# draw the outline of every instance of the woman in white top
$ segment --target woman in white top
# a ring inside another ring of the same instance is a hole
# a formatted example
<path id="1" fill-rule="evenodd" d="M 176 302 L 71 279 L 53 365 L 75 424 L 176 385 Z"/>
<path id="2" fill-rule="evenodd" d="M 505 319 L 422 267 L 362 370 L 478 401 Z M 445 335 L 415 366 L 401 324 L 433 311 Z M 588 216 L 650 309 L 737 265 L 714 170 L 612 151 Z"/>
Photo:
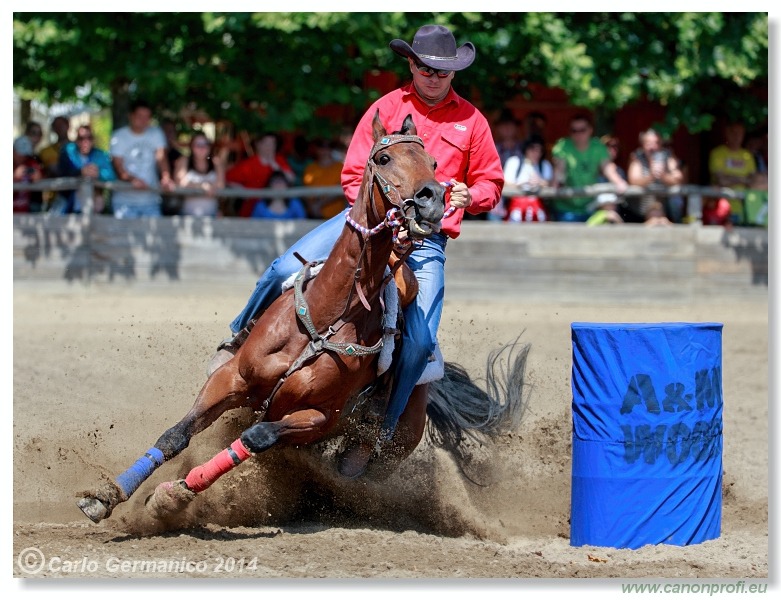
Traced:
<path id="1" fill-rule="evenodd" d="M 224 187 L 225 182 L 224 173 L 224 166 L 219 156 L 213 156 L 213 146 L 203 132 L 195 132 L 191 138 L 189 146 L 190 151 L 189 156 L 183 156 L 177 159 L 175 167 L 175 181 L 179 187 L 200 188 L 206 193 L 202 196 L 185 196 L 180 214 L 192 216 L 207 216 L 216 217 L 220 215 L 218 199 L 215 195 L 217 191 Z"/>
<path id="2" fill-rule="evenodd" d="M 505 183 L 532 189 L 549 186 L 554 172 L 551 163 L 543 158 L 544 150 L 544 141 L 538 136 L 532 136 L 523 143 L 523 161 L 517 156 L 509 157 L 504 166 L 504 175 Z"/>
<path id="3" fill-rule="evenodd" d="M 543 158 L 544 150 L 544 140 L 539 136 L 533 135 L 526 139 L 522 145 L 523 159 L 513 156 L 508 159 L 504 166 L 504 178 L 506 184 L 519 186 L 523 195 L 510 198 L 506 210 L 505 220 L 514 222 L 533 221 L 544 221 L 548 218 L 545 209 L 540 199 L 535 195 L 539 188 L 550 186 L 553 175 L 553 169 L 551 163 Z"/>

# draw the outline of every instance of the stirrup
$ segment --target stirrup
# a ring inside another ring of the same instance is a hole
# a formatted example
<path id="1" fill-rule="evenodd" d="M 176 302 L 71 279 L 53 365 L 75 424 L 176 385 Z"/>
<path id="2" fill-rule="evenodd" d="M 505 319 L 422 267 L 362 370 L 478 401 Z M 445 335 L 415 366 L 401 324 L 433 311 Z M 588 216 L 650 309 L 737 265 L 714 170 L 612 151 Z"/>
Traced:
<path id="1" fill-rule="evenodd" d="M 242 345 L 243 345 L 257 321 L 257 318 L 249 321 L 248 325 L 233 336 L 225 339 L 218 345 L 217 350 L 226 350 L 234 355 Z"/>

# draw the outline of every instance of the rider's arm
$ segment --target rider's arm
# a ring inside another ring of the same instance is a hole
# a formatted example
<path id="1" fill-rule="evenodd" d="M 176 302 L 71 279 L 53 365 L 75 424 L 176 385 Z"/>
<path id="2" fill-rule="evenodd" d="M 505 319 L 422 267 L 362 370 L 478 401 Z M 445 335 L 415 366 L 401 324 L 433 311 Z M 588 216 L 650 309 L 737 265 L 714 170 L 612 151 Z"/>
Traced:
<path id="1" fill-rule="evenodd" d="M 485 119 L 479 119 L 474 122 L 475 130 L 472 135 L 473 143 L 469 152 L 469 163 L 466 181 L 471 197 L 471 203 L 465 210 L 472 214 L 477 214 L 490 211 L 500 201 L 504 182 L 504 175 L 501 162 L 488 124 Z"/>

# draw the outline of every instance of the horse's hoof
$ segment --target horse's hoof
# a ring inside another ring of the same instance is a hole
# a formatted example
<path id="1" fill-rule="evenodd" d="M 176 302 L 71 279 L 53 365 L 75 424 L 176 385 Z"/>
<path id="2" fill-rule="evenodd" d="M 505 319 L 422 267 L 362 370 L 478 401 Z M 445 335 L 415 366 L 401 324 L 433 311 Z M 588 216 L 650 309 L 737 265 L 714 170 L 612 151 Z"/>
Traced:
<path id="1" fill-rule="evenodd" d="M 148 497 L 145 502 L 145 507 L 158 517 L 165 517 L 174 512 L 177 512 L 187 507 L 192 500 L 196 497 L 196 493 L 187 488 L 184 480 L 178 480 L 159 484 L 156 488 L 153 494 Z"/>
<path id="2" fill-rule="evenodd" d="M 105 505 L 101 500 L 93 497 L 81 497 L 77 503 L 79 507 L 86 516 L 95 523 L 97 523 L 111 515 L 111 509 Z"/>
<path id="3" fill-rule="evenodd" d="M 240 437 L 241 441 L 248 450 L 253 453 L 259 453 L 271 447 L 278 441 L 280 424 L 271 422 L 259 422 L 243 432 Z"/>

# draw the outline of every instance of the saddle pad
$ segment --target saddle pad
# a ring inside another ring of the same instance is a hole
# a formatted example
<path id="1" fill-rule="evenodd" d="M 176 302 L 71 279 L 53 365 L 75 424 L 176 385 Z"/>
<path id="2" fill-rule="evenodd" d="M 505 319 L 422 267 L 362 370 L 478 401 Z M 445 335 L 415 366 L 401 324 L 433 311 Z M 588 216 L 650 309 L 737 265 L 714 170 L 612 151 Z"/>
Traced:
<path id="1" fill-rule="evenodd" d="M 396 317 L 398 313 L 398 304 L 399 300 L 397 287 L 392 277 L 384 291 L 386 308 L 383 318 L 383 327 L 391 331 L 397 326 Z M 444 359 L 439 346 L 438 341 L 425 369 L 417 383 L 419 385 L 442 379 L 444 375 Z M 383 346 L 378 359 L 378 376 L 387 371 L 391 364 L 395 341 L 393 334 L 385 334 L 383 341 Z M 295 273 L 282 283 L 282 292 L 292 288 L 296 277 L 299 273 Z M 308 280 L 314 278 L 322 268 L 324 263 L 320 263 L 309 270 Z M 390 274 L 390 269 L 386 267 L 386 275 Z"/>

